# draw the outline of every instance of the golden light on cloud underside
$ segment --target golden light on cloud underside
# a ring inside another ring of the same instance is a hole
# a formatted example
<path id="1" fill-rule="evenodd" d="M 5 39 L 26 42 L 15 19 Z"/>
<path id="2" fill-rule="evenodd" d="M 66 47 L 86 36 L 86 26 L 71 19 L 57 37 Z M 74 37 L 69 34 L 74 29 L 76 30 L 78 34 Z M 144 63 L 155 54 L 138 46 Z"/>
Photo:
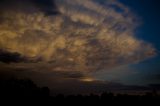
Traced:
<path id="1" fill-rule="evenodd" d="M 137 22 L 135 22 L 135 16 L 132 15 L 127 7 L 123 6 L 122 4 L 115 1 L 106 2 L 105 6 L 97 3 L 92 0 L 55 0 L 58 9 L 61 14 L 47 16 L 42 12 L 37 9 L 37 11 L 33 13 L 28 13 L 21 11 L 6 10 L 1 12 L 0 17 L 3 20 L 0 25 L 0 48 L 10 52 L 16 52 L 27 58 L 32 60 L 36 60 L 40 59 L 44 63 L 52 64 L 52 70 L 65 71 L 73 70 L 78 71 L 96 71 L 110 68 L 124 64 L 132 63 L 146 59 L 155 55 L 155 48 L 150 44 L 134 37 L 134 31 L 137 25 Z M 113 4 L 122 10 L 122 12 L 118 12 L 110 5 Z M 89 78 L 87 78 L 82 81 L 93 81 Z"/>
<path id="2" fill-rule="evenodd" d="M 87 82 L 92 82 L 96 80 L 92 78 L 83 78 L 81 79 L 80 80 L 80 81 Z"/>

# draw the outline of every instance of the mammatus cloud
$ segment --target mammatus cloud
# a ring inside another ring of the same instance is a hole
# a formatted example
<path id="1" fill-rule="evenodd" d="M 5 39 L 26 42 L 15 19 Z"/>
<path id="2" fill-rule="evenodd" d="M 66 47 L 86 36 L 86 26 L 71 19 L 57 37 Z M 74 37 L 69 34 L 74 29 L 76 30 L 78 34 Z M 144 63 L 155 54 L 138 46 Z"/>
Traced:
<path id="1" fill-rule="evenodd" d="M 135 17 L 126 6 L 116 1 L 106 1 L 104 6 L 97 1 L 99 0 L 54 0 L 57 7 L 59 14 L 55 15 L 45 15 L 44 11 L 40 11 L 39 8 L 33 7 L 35 11 L 31 12 L 21 11 L 6 9 L 2 9 L 0 16 L 0 48 L 11 53 L 18 53 L 22 56 L 28 58 L 28 60 L 40 62 L 51 65 L 50 70 L 63 71 L 95 71 L 104 70 L 124 64 L 128 64 L 138 62 L 151 57 L 155 55 L 155 49 L 151 44 L 139 39 L 135 38 L 134 32 L 138 24 Z"/>

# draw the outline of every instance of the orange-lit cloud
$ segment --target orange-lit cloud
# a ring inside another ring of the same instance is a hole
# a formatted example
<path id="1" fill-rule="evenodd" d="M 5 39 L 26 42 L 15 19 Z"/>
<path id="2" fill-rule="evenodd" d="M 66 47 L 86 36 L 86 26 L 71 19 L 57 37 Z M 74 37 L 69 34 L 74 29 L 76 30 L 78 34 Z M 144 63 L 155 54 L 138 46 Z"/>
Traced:
<path id="1" fill-rule="evenodd" d="M 38 65 L 40 61 L 41 63 L 49 65 L 49 70 L 58 71 L 85 71 L 89 72 L 102 70 L 106 70 L 110 68 L 119 66 L 123 64 L 128 64 L 138 62 L 151 57 L 155 55 L 155 49 L 151 44 L 144 41 L 136 38 L 134 34 L 135 29 L 137 26 L 136 18 L 130 11 L 127 7 L 116 1 L 112 1 L 106 2 L 105 6 L 91 0 L 54 0 L 60 13 L 56 15 L 45 15 L 42 11 L 36 10 L 32 13 L 27 13 L 22 11 L 6 10 L 1 11 L 0 18 L 1 22 L 0 27 L 0 48 L 6 51 L 13 53 L 18 53 L 32 61 L 36 60 Z M 122 10 L 121 13 L 114 8 L 115 6 Z"/>

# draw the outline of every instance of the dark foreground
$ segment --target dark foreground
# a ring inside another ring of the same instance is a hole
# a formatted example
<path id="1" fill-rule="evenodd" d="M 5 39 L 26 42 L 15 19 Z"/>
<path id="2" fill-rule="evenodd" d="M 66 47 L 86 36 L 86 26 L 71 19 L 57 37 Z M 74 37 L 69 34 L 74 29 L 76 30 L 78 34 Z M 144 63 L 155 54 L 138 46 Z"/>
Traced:
<path id="1" fill-rule="evenodd" d="M 98 105 L 112 105 L 110 104 L 117 105 L 147 105 L 158 106 L 160 103 L 160 95 L 157 94 L 156 91 L 152 92 L 149 92 L 143 95 L 133 95 L 121 94 L 113 95 L 113 93 L 102 93 L 101 95 L 97 95 L 91 94 L 89 96 L 75 95 L 63 96 L 65 95 L 60 94 L 56 96 L 50 96 L 50 93 L 48 88 L 47 87 L 43 87 L 41 88 L 36 86 L 32 81 L 28 80 L 23 80 L 11 79 L 9 80 L 0 80 L 0 104 L 3 104 L 4 106 L 9 104 L 12 105 L 22 105 L 20 106 L 28 105 L 26 106 L 33 105 L 45 105 L 43 106 L 49 105 L 53 106 L 58 104 L 59 105 L 65 104 L 66 105 L 85 105 L 89 104 Z"/>

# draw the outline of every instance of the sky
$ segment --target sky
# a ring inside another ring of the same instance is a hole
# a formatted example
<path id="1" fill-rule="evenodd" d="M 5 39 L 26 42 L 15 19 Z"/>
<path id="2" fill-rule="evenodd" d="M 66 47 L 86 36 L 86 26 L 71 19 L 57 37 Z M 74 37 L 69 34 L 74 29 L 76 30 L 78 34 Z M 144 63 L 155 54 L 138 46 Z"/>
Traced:
<path id="1" fill-rule="evenodd" d="M 143 91 L 152 87 L 159 86 L 160 82 L 160 59 L 159 52 L 160 48 L 159 37 L 160 31 L 159 27 L 160 23 L 159 20 L 160 16 L 159 9 L 159 0 L 80 0 L 27 0 L 23 1 L 19 0 L 1 0 L 0 3 L 0 74 L 2 78 L 8 78 L 12 77 L 21 78 L 30 78 L 40 86 L 48 86 L 51 90 L 53 94 L 58 93 L 70 94 L 75 93 L 97 93 L 107 91 L 111 91 L 116 92 L 121 90 L 126 91 L 130 90 L 135 91 Z"/>

